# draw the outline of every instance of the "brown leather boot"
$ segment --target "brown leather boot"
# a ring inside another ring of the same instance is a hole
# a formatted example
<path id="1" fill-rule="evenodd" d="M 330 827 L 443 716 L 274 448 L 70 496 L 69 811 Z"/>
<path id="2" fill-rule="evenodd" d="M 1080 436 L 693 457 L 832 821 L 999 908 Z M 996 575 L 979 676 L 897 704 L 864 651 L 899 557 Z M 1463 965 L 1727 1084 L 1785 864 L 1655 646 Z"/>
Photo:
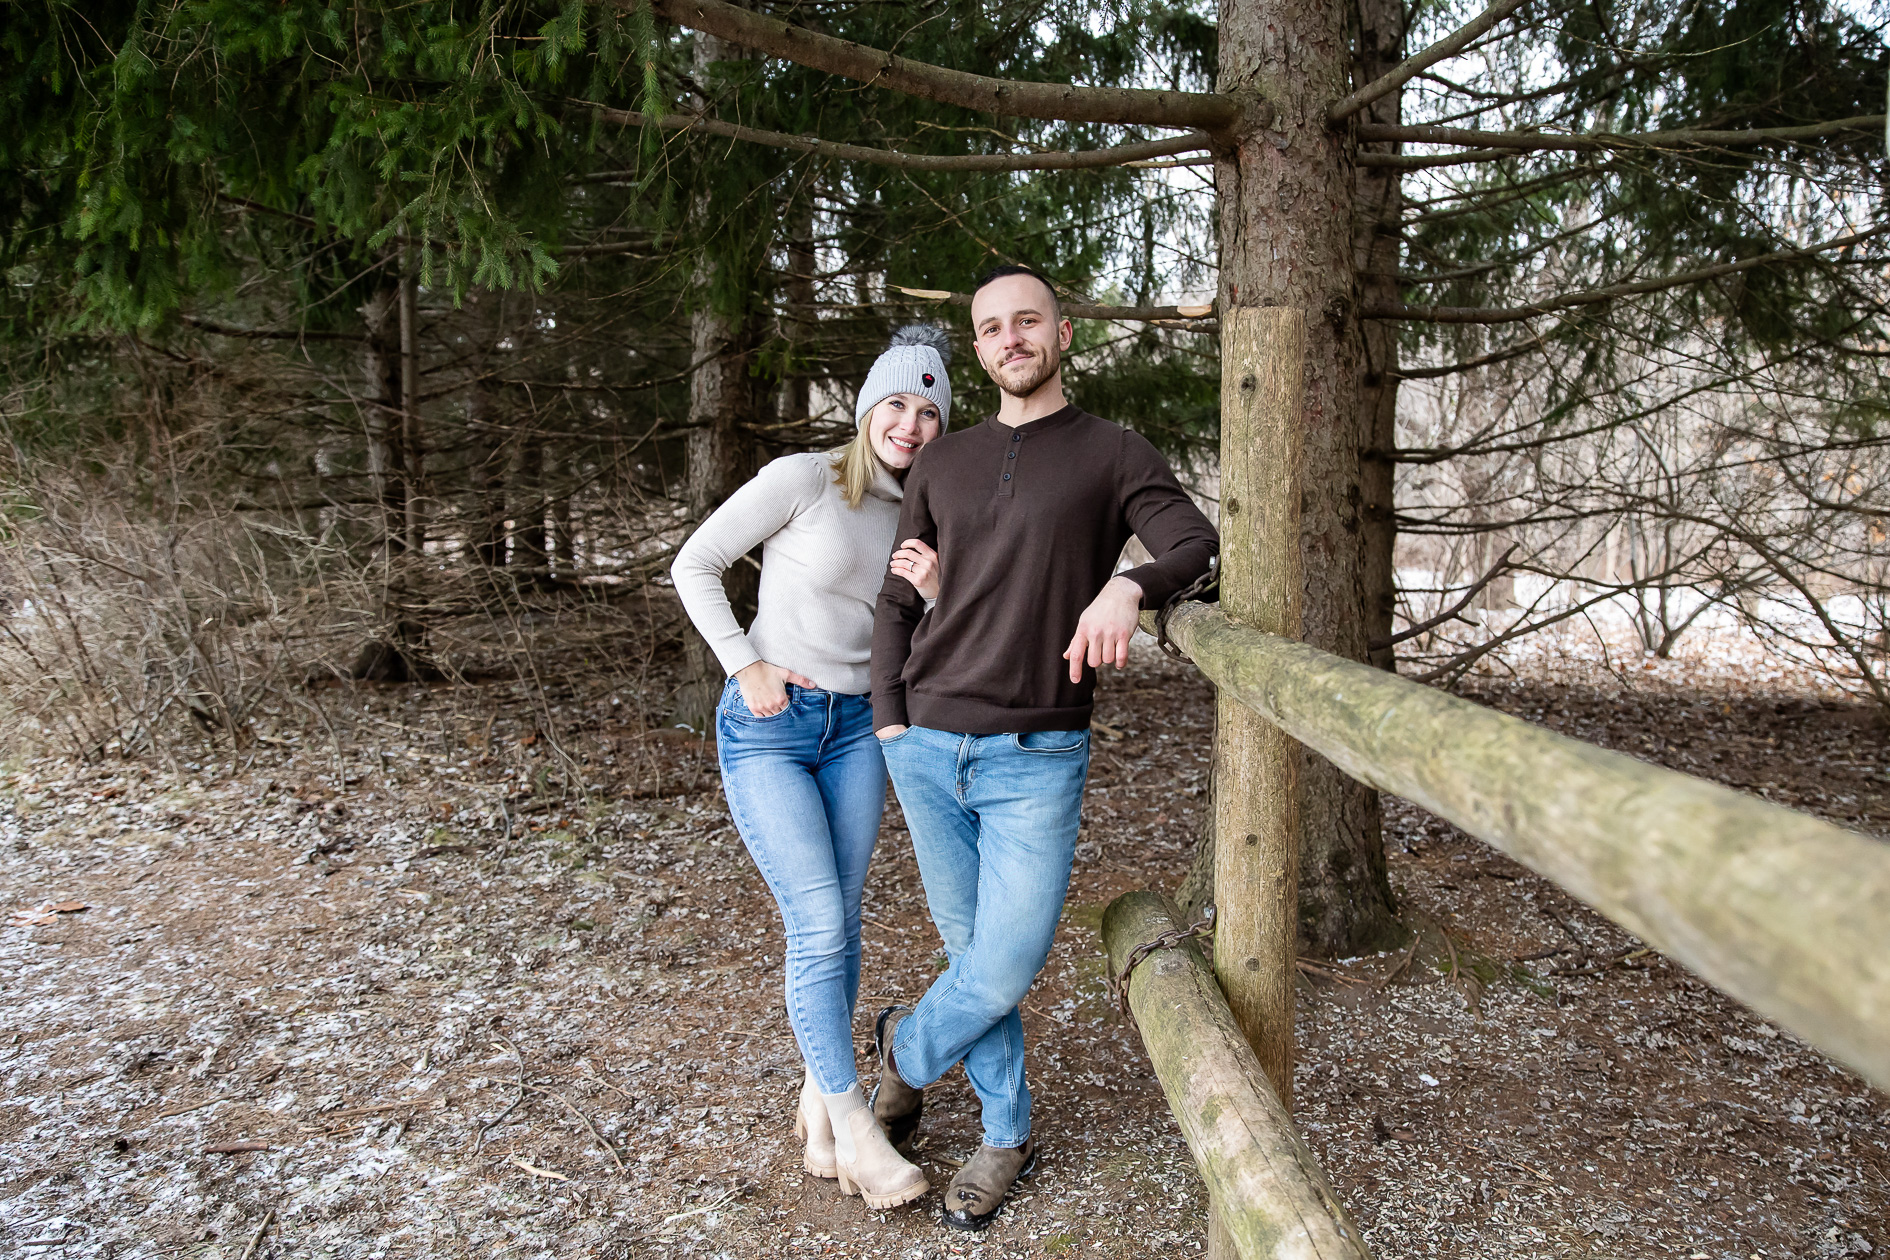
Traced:
<path id="1" fill-rule="evenodd" d="M 892 1061 L 892 1045 L 898 1022 L 913 1012 L 911 1007 L 896 1005 L 880 1011 L 875 1024 L 875 1048 L 882 1072 L 869 1100 L 873 1113 L 894 1147 L 903 1149 L 916 1134 L 923 1111 L 923 1091 L 908 1085 L 899 1075 Z"/>
<path id="2" fill-rule="evenodd" d="M 976 1232 L 987 1228 L 1000 1212 L 1007 1194 L 1014 1183 L 1033 1175 L 1037 1162 L 1037 1146 L 1033 1137 L 1021 1148 L 1000 1148 L 984 1145 L 959 1171 L 950 1184 L 944 1198 L 943 1224 L 952 1228 Z"/>
<path id="3" fill-rule="evenodd" d="M 804 1076 L 795 1125 L 795 1135 L 804 1143 L 804 1166 L 806 1171 L 817 1178 L 832 1179 L 838 1175 L 835 1154 L 835 1141 L 828 1111 L 809 1070 Z"/>

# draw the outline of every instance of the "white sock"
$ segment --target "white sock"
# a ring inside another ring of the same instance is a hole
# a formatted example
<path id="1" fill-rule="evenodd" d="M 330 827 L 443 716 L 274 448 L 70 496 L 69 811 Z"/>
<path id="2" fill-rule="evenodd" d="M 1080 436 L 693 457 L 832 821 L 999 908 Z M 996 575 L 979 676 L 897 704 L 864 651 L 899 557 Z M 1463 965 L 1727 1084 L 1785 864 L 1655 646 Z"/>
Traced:
<path id="1" fill-rule="evenodd" d="M 834 1134 L 837 1159 L 850 1164 L 858 1157 L 848 1119 L 852 1113 L 867 1107 L 862 1087 L 856 1083 L 850 1090 L 839 1094 L 825 1094 L 821 1095 L 828 1112 Z"/>

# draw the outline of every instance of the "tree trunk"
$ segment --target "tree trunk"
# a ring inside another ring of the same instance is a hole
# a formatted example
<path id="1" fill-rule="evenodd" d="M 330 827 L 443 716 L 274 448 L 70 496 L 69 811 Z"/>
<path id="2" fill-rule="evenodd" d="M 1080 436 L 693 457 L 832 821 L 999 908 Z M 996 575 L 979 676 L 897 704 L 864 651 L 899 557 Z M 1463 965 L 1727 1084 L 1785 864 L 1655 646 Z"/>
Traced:
<path id="1" fill-rule="evenodd" d="M 786 302 L 788 352 L 786 358 L 786 420 L 798 423 L 808 420 L 811 409 L 811 378 L 807 372 L 813 357 L 816 326 L 816 300 L 815 277 L 817 258 L 813 240 L 813 189 L 811 184 L 797 188 L 788 208 L 788 224 Z"/>
<path id="2" fill-rule="evenodd" d="M 1394 499 L 1398 358 L 1397 327 L 1388 321 L 1365 321 L 1362 330 L 1364 361 L 1360 384 L 1363 591 L 1368 643 L 1382 643 L 1393 635 L 1397 601 Z M 1394 168 L 1364 167 L 1356 169 L 1356 244 L 1361 300 L 1368 306 L 1395 305 L 1400 296 L 1397 274 L 1401 260 L 1401 173 Z M 1355 87 L 1377 80 L 1404 59 L 1405 11 L 1402 0 L 1358 0 L 1358 29 L 1353 80 Z M 1401 120 L 1401 89 L 1378 99 L 1359 116 L 1362 121 L 1397 125 Z M 1396 671 L 1395 651 L 1389 645 L 1370 649 L 1369 663 Z M 1376 142 L 1375 151 L 1396 152 L 1402 147 L 1396 142 Z"/>
<path id="3" fill-rule="evenodd" d="M 511 516 L 514 523 L 512 564 L 530 570 L 532 575 L 524 580 L 528 582 L 539 580 L 548 567 L 548 556 L 544 486 L 545 463 L 543 438 L 534 433 L 527 433 L 519 438 L 512 469 Z"/>
<path id="4" fill-rule="evenodd" d="M 490 310 L 490 320 L 485 333 L 485 349 L 473 363 L 473 380 L 468 393 L 467 414 L 469 437 L 469 543 L 477 563 L 490 570 L 506 564 L 506 479 L 511 453 L 510 444 L 500 436 L 501 398 L 492 380 L 505 336 L 506 293 L 480 290 L 467 295 L 467 306 Z"/>
<path id="5" fill-rule="evenodd" d="M 377 551 L 387 559 L 410 548 L 409 519 L 410 492 L 407 418 L 414 375 L 411 364 L 411 317 L 403 292 L 406 283 L 402 275 L 384 275 L 383 281 L 361 308 L 365 324 L 363 365 L 368 402 L 366 407 L 369 474 L 379 510 Z M 436 675 L 428 659 L 426 626 L 400 607 L 412 597 L 396 571 L 380 587 L 379 628 L 357 652 L 350 668 L 353 677 L 375 681 L 404 682 Z"/>
<path id="6" fill-rule="evenodd" d="M 575 550 L 575 531 L 572 509 L 572 493 L 577 481 L 575 460 L 567 455 L 555 461 L 559 482 L 551 503 L 553 558 L 554 577 L 564 580 L 574 580 L 578 574 Z"/>
<path id="7" fill-rule="evenodd" d="M 748 369 L 750 357 L 745 341 L 743 320 L 716 297 L 718 262 L 713 250 L 703 248 L 692 277 L 695 307 L 691 315 L 691 360 L 695 365 L 690 384 L 689 433 L 686 444 L 686 509 L 691 524 L 700 523 L 735 490 L 752 471 L 752 439 L 742 432 L 741 423 L 752 403 Z M 699 731 L 709 731 L 724 675 L 718 660 L 698 633 L 685 629 L 686 675 L 673 720 Z M 739 57 L 741 49 L 723 40 L 696 32 L 694 58 L 699 80 L 706 77 L 711 64 Z M 737 565 L 725 576 L 739 617 L 743 604 L 753 607 L 754 572 L 748 565 Z M 700 236 L 712 221 L 713 209 L 706 193 L 699 196 L 693 209 Z"/>
<path id="8" fill-rule="evenodd" d="M 402 442 L 403 391 L 399 309 L 400 287 L 398 277 L 386 277 L 361 308 L 366 335 L 363 341 L 363 368 L 366 400 L 365 415 L 368 449 L 368 468 L 372 491 L 380 510 L 376 545 L 394 551 L 405 547 L 406 502 Z"/>
<path id="9" fill-rule="evenodd" d="M 423 439 L 418 406 L 417 325 L 417 279 L 413 270 L 412 250 L 409 246 L 404 255 L 399 290 L 401 480 L 404 512 L 401 528 L 406 549 L 419 553 L 424 543 L 423 503 L 420 488 L 423 472 Z"/>
<path id="10" fill-rule="evenodd" d="M 1346 8 L 1332 0 L 1226 0 L 1220 20 L 1220 91 L 1238 94 L 1262 93 L 1271 106 L 1256 108 L 1216 165 L 1221 217 L 1221 306 L 1289 306 L 1307 312 L 1308 340 L 1302 422 L 1304 475 L 1301 521 L 1304 638 L 1311 644 L 1354 660 L 1366 660 L 1360 376 L 1365 366 L 1355 251 L 1354 167 L 1351 132 L 1328 125 L 1326 110 L 1348 91 L 1352 68 Z M 1354 952 L 1388 940 L 1394 931 L 1377 796 L 1317 756 L 1307 755 L 1301 777 L 1300 930 L 1306 948 L 1317 953 Z"/>

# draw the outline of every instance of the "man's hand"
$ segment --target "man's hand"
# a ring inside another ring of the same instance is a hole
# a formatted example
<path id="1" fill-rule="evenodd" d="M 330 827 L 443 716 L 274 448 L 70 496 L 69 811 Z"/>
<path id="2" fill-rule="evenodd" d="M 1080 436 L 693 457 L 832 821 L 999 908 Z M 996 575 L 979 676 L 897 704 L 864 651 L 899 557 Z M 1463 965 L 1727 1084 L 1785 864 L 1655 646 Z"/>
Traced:
<path id="1" fill-rule="evenodd" d="M 878 739 L 887 740 L 902 734 L 908 730 L 909 726 L 902 724 L 894 724 L 876 730 L 875 734 Z"/>
<path id="2" fill-rule="evenodd" d="M 744 702 L 751 714 L 757 717 L 768 717 L 778 714 L 787 707 L 788 701 L 785 686 L 790 683 L 806 688 L 814 688 L 818 685 L 802 675 L 776 666 L 764 660 L 757 660 L 735 674 Z"/>
<path id="3" fill-rule="evenodd" d="M 1119 575 L 1112 578 L 1082 614 L 1070 645 L 1063 655 L 1070 663 L 1070 681 L 1080 683 L 1084 664 L 1098 668 L 1105 663 L 1112 663 L 1119 669 L 1127 666 L 1129 641 L 1138 627 L 1142 590 L 1134 581 Z"/>

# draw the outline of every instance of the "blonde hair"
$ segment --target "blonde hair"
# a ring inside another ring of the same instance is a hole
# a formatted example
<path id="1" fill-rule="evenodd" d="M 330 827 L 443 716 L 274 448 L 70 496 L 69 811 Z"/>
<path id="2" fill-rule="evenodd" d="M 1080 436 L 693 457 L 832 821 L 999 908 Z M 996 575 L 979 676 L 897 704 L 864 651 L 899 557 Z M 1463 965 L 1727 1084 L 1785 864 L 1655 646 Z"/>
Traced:
<path id="1" fill-rule="evenodd" d="M 834 483 L 841 488 L 850 508 L 857 509 L 883 465 L 872 444 L 869 423 L 861 425 L 854 439 L 833 453 L 832 466 L 836 474 Z"/>

